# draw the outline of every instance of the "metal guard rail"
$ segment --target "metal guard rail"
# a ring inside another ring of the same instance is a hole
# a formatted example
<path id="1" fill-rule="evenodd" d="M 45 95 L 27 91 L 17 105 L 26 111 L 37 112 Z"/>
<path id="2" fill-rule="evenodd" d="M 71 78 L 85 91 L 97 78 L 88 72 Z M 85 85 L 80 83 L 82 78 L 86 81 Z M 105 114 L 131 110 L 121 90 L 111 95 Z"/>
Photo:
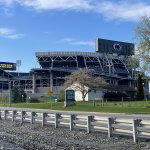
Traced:
<path id="1" fill-rule="evenodd" d="M 0 118 L 4 120 L 20 121 L 21 123 L 26 122 L 28 122 L 32 124 L 39 123 L 43 125 L 41 126 L 48 125 L 53 125 L 56 127 L 55 128 L 63 126 L 68 127 L 69 127 L 71 132 L 74 128 L 82 129 L 86 129 L 88 133 L 93 132 L 91 131 L 107 132 L 109 137 L 113 136 L 114 134 L 117 135 L 117 134 L 133 136 L 133 141 L 136 143 L 139 137 L 146 138 L 150 139 L 150 116 L 144 117 L 136 115 L 136 117 L 127 115 L 123 115 L 125 116 L 123 118 L 122 115 L 111 115 L 113 116 L 101 114 L 97 115 L 98 114 L 84 113 L 76 113 L 66 112 L 50 111 L 30 110 L 26 109 L 26 110 L 7 108 L 9 109 L 0 109 Z"/>

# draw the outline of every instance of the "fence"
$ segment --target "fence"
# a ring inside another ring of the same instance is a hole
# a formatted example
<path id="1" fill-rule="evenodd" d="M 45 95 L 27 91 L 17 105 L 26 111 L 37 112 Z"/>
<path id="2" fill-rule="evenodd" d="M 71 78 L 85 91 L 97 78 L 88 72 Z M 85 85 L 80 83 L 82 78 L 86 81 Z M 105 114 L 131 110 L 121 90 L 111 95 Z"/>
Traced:
<path id="1" fill-rule="evenodd" d="M 0 111 L 0 118 L 4 120 L 20 121 L 21 123 L 28 122 L 32 124 L 39 123 L 43 125 L 41 126 L 48 125 L 53 125 L 56 127 L 54 128 L 61 127 L 66 127 L 70 128 L 70 132 L 71 131 L 77 128 L 86 130 L 89 133 L 95 131 L 103 132 L 107 132 L 108 133 L 108 137 L 110 137 L 114 135 L 120 134 L 122 135 L 133 136 L 133 142 L 137 142 L 138 138 L 146 138 L 150 139 L 150 116 L 148 115 L 133 115 L 113 114 L 105 114 L 91 113 L 71 112 L 56 111 L 40 110 L 23 109 L 7 108 L 1 108 Z"/>
<path id="2" fill-rule="evenodd" d="M 6 91 L 1 92 L 0 90 L 0 103 L 7 104 L 9 104 L 9 93 L 10 92 Z"/>

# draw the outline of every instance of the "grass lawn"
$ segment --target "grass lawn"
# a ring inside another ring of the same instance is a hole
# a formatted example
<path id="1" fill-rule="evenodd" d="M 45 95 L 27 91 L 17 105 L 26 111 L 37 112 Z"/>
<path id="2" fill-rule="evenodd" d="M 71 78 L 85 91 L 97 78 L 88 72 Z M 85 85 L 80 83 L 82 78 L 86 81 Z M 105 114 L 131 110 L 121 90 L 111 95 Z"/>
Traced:
<path id="1" fill-rule="evenodd" d="M 121 102 L 107 102 L 101 103 L 103 102 L 97 102 L 93 103 L 92 101 L 90 102 L 77 102 L 76 106 L 72 106 L 65 108 L 63 102 L 51 102 L 45 101 L 47 102 L 35 103 L 21 103 L 11 104 L 11 107 L 22 108 L 28 108 L 43 109 L 56 110 L 73 111 L 78 111 L 95 112 L 100 112 L 117 113 L 125 113 L 129 114 L 133 113 L 138 114 L 150 114 L 150 101 L 139 101 Z M 0 104 L 0 107 L 8 107 L 8 104 L 4 103 L 2 104 Z"/>

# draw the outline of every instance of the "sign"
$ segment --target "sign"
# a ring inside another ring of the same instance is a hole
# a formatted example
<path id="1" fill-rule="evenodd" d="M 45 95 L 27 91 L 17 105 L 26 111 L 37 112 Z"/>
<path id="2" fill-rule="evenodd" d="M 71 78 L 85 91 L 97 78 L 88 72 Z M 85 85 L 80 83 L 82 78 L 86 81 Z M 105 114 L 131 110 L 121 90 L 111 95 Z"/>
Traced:
<path id="1" fill-rule="evenodd" d="M 72 106 L 76 104 L 75 99 L 75 91 L 71 89 L 66 89 L 65 92 L 65 107 L 70 106 Z"/>
<path id="2" fill-rule="evenodd" d="M 119 43 L 114 43 L 113 47 L 116 51 L 120 51 L 122 48 L 121 44 Z"/>
<path id="3" fill-rule="evenodd" d="M 120 41 L 116 41 L 112 40 L 102 39 L 98 38 L 96 41 L 96 52 L 111 54 L 123 55 L 128 56 L 133 55 L 134 53 L 134 45 L 133 43 L 129 43 Z"/>
<path id="4" fill-rule="evenodd" d="M 0 62 L 0 69 L 7 70 L 16 70 L 16 63 L 4 62 Z"/>

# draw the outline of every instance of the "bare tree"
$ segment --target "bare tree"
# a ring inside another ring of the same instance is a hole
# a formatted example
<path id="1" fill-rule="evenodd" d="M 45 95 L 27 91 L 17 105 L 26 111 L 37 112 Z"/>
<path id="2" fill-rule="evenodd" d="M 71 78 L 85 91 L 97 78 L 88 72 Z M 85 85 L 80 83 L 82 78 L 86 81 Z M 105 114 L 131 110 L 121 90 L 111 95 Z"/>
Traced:
<path id="1" fill-rule="evenodd" d="M 103 88 L 106 84 L 105 80 L 103 78 L 99 77 L 95 77 L 94 78 L 93 73 L 92 71 L 83 69 L 84 70 L 80 70 L 72 72 L 71 75 L 68 76 L 68 80 L 66 80 L 65 84 L 64 82 L 64 86 L 67 87 L 71 86 L 76 90 L 81 92 L 82 96 L 82 100 L 85 101 L 85 98 L 87 94 L 88 93 L 92 90 L 95 90 Z"/>
<path id="2" fill-rule="evenodd" d="M 141 65 L 142 63 L 142 68 L 144 72 L 147 71 L 145 72 L 150 72 L 150 18 L 147 17 L 147 16 L 143 16 L 145 17 L 142 17 L 136 28 L 135 33 L 135 37 L 137 41 L 138 46 L 137 48 L 137 52 L 142 62 Z"/>
<path id="3" fill-rule="evenodd" d="M 139 60 L 137 56 L 135 55 L 131 56 L 128 56 L 127 60 L 126 58 L 126 63 L 128 70 L 132 70 L 133 69 L 134 70 L 138 68 L 139 68 Z"/>

